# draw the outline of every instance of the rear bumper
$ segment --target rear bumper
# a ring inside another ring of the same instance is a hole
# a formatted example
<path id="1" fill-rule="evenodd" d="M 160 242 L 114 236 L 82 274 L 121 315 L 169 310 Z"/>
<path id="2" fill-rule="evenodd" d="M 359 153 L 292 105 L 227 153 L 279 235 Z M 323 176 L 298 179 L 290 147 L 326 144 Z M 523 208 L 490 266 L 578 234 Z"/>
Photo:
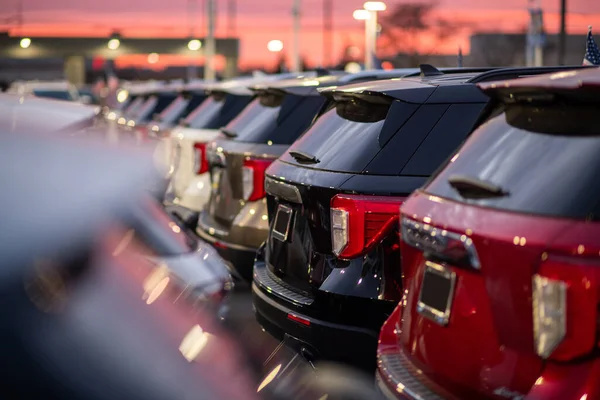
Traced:
<path id="1" fill-rule="evenodd" d="M 227 262 L 230 272 L 235 278 L 249 283 L 252 279 L 252 270 L 255 256 L 257 249 L 255 248 L 243 246 L 232 243 L 226 242 L 212 235 L 199 228 L 195 231 L 201 238 L 212 245 L 223 259 Z"/>
<path id="2" fill-rule="evenodd" d="M 294 292 L 284 286 L 277 286 L 278 282 L 266 282 L 257 277 L 256 270 L 252 287 L 254 308 L 258 322 L 272 335 L 279 339 L 283 339 L 285 334 L 293 337 L 308 348 L 316 360 L 324 359 L 347 363 L 363 369 L 372 371 L 375 367 L 375 360 L 378 330 L 345 323 L 335 323 L 322 318 L 316 318 L 314 309 L 320 302 L 325 303 L 322 298 L 313 302 L 307 297 L 299 295 L 292 299 Z M 328 316 L 325 314 L 320 317 Z"/>
<path id="3" fill-rule="evenodd" d="M 534 385 L 525 393 L 517 393 L 509 388 L 501 387 L 490 387 L 484 392 L 478 392 L 477 382 L 471 382 L 465 386 L 458 386 L 451 390 L 430 378 L 415 366 L 398 344 L 398 340 L 394 325 L 400 316 L 398 308 L 383 326 L 380 334 L 378 351 L 376 380 L 379 391 L 386 399 L 419 400 L 440 400 L 444 399 L 453 400 L 477 398 L 481 399 L 506 398 L 540 400 L 544 399 L 561 400 L 579 400 L 583 398 L 600 398 L 600 385 L 597 378 L 600 373 L 600 358 L 574 364 L 564 363 L 548 363 Z M 501 374 L 508 374 L 512 376 L 517 372 L 509 370 L 501 371 L 493 379 L 498 380 L 503 378 Z M 460 368 L 460 360 L 454 362 L 449 361 L 456 368 Z"/>

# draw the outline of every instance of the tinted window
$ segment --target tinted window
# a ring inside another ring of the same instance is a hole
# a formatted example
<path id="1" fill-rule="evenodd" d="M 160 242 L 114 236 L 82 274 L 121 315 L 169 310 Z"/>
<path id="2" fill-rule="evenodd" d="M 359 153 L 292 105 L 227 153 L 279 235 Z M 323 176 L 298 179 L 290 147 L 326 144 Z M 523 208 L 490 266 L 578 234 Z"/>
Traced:
<path id="1" fill-rule="evenodd" d="M 175 100 L 170 103 L 160 114 L 160 121 L 167 124 L 173 122 L 177 117 L 185 108 L 189 100 L 182 96 L 178 96 Z"/>
<path id="2" fill-rule="evenodd" d="M 34 90 L 33 92 L 35 96 L 45 98 L 57 99 L 62 100 L 72 101 L 73 99 L 71 95 L 68 91 L 52 90 Z"/>
<path id="3" fill-rule="evenodd" d="M 492 119 L 475 131 L 458 152 L 448 161 L 446 166 L 426 187 L 427 192 L 443 197 L 480 206 L 527 213 L 566 217 L 599 219 L 597 205 L 600 198 L 600 130 L 598 123 L 597 108 L 583 106 L 573 107 L 510 107 L 506 113 Z M 507 193 L 504 197 L 465 199 L 447 182 L 451 176 L 463 176 L 486 182 L 499 187 Z"/>
<path id="4" fill-rule="evenodd" d="M 286 94 L 282 96 L 265 95 L 256 99 L 236 118 L 227 125 L 227 129 L 236 134 L 235 140 L 239 141 L 256 143 L 289 144 L 293 143 L 310 125 L 325 103 L 325 98 L 321 96 L 302 96 Z"/>
<path id="5" fill-rule="evenodd" d="M 486 103 L 479 103 L 477 104 L 455 104 L 450 106 L 420 145 L 417 150 L 409 160 L 400 173 L 401 175 L 424 176 L 430 176 L 459 146 L 473 129 Z"/>
<path id="6" fill-rule="evenodd" d="M 190 98 L 185 108 L 177 118 L 177 119 L 184 118 L 185 118 L 201 104 L 207 97 L 207 95 L 203 93 L 194 93 Z"/>
<path id="7" fill-rule="evenodd" d="M 329 170 L 352 172 L 361 171 L 364 167 L 379 150 L 378 138 L 383 128 L 389 105 L 370 106 L 353 102 L 340 103 L 320 117 L 314 125 L 296 142 L 290 147 L 290 151 L 299 151 L 316 157 L 320 162 L 310 167 Z M 286 161 L 295 163 L 297 162 L 287 153 L 281 158 Z"/>
<path id="8" fill-rule="evenodd" d="M 189 114 L 184 123 L 193 129 L 218 129 L 226 125 L 242 111 L 248 104 L 252 100 L 252 96 L 243 96 L 219 93 L 215 93 L 202 102 L 202 104 Z"/>

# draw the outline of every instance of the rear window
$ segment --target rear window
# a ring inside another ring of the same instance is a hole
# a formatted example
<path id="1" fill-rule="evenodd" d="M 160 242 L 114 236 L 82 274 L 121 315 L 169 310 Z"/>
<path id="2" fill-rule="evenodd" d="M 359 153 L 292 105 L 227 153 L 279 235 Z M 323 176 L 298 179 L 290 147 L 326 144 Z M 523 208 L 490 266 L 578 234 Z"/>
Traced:
<path id="1" fill-rule="evenodd" d="M 319 162 L 312 164 L 303 164 L 295 160 L 288 152 L 280 158 L 286 162 L 300 164 L 310 168 L 352 173 L 364 173 L 376 175 L 395 175 L 429 177 L 461 143 L 472 129 L 486 103 L 464 104 L 431 104 L 419 105 L 383 98 L 366 98 L 338 101 L 335 107 L 323 115 L 289 150 L 300 152 L 315 157 Z"/>
<path id="2" fill-rule="evenodd" d="M 174 121 L 180 113 L 184 110 L 187 105 L 189 101 L 184 96 L 180 95 L 165 108 L 160 114 L 160 121 L 164 123 L 170 123 Z"/>
<path id="3" fill-rule="evenodd" d="M 309 96 L 266 94 L 258 97 L 239 115 L 226 126 L 227 130 L 235 134 L 235 141 L 257 143 L 282 144 L 291 144 L 308 128 L 324 105 L 326 100 L 321 96 Z"/>
<path id="4" fill-rule="evenodd" d="M 186 118 L 183 124 L 195 129 L 218 129 L 226 125 L 242 111 L 252 100 L 252 96 L 244 96 L 220 93 L 213 93 L 205 100 L 193 111 Z"/>
<path id="5" fill-rule="evenodd" d="M 447 163 L 445 167 L 426 187 L 426 192 L 445 198 L 480 206 L 515 212 L 581 219 L 599 220 L 600 216 L 599 200 L 600 196 L 600 130 L 598 123 L 597 108 L 584 106 L 573 107 L 569 106 L 554 107 L 512 106 L 503 114 L 492 119 L 480 127 L 464 145 Z M 499 197 L 465 198 L 447 182 L 452 177 L 468 177 L 501 188 L 505 194 Z"/>
<path id="6" fill-rule="evenodd" d="M 35 89 L 37 90 L 33 90 L 34 95 L 38 97 L 55 99 L 62 100 L 72 101 L 74 100 L 70 93 L 71 92 L 59 90 L 39 90 Z"/>

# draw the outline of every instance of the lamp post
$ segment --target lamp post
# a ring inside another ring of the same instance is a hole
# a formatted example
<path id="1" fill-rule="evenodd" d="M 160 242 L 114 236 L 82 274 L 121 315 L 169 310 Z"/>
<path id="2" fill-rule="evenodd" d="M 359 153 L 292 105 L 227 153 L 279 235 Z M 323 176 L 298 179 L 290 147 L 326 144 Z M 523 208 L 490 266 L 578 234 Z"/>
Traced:
<path id="1" fill-rule="evenodd" d="M 369 47 L 371 45 L 369 29 L 370 27 L 369 21 L 370 17 L 370 12 L 364 9 L 358 9 L 353 12 L 353 18 L 356 20 L 361 20 L 365 21 L 365 49 L 364 53 L 365 57 L 365 69 L 372 69 L 372 57 L 370 57 Z"/>
<path id="2" fill-rule="evenodd" d="M 270 52 L 274 54 L 276 59 L 276 64 L 279 68 L 280 67 L 278 64 L 280 59 L 279 58 L 279 54 L 283 49 L 283 42 L 280 40 L 272 40 L 267 43 L 267 48 Z"/>
<path id="3" fill-rule="evenodd" d="M 378 30 L 377 13 L 386 10 L 386 3 L 379 1 L 366 1 L 363 6 L 365 10 L 369 13 L 369 17 L 366 21 L 366 36 L 365 59 L 365 69 L 369 70 L 374 68 L 374 58 L 376 54 L 376 46 L 378 34 Z"/>

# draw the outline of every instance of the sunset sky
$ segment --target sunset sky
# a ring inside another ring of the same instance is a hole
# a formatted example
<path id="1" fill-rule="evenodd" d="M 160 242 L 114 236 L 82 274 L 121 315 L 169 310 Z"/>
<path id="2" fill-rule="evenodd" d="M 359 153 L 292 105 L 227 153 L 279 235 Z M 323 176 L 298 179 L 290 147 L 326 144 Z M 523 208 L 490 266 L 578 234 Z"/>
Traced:
<path id="1" fill-rule="evenodd" d="M 119 30 L 123 36 L 162 36 L 185 37 L 190 34 L 190 17 L 188 11 L 188 0 L 23 0 L 24 26 L 22 34 L 13 28 L 13 34 L 64 36 L 68 35 L 107 36 L 114 30 Z M 281 39 L 284 43 L 284 51 L 289 51 L 292 39 L 291 0 L 238 0 L 236 31 L 241 40 L 241 64 L 246 65 L 274 64 L 275 56 L 267 51 L 266 44 L 270 39 Z M 527 23 L 527 0 L 439 0 L 436 12 L 443 16 L 473 22 L 478 31 L 520 31 Z M 362 48 L 363 23 L 352 19 L 352 11 L 362 7 L 364 0 L 334 0 L 334 57 L 338 57 L 346 44 L 355 43 Z M 302 54 L 310 63 L 319 64 L 323 61 L 322 38 L 322 0 L 302 0 Z M 595 25 L 600 34 L 600 0 L 568 0 L 569 14 L 567 28 L 570 33 L 584 33 L 589 25 Z M 557 32 L 559 24 L 558 20 L 559 0 L 542 0 L 541 4 L 545 12 L 545 25 L 548 32 Z M 459 36 L 434 50 L 440 53 L 454 52 L 460 46 L 468 53 L 468 39 L 470 32 L 462 32 Z M 217 36 L 227 36 L 226 0 L 217 0 L 219 16 L 217 24 Z M 18 0 L 1 0 L 0 21 L 16 12 Z M 203 36 L 204 28 L 200 8 L 203 0 L 196 0 L 197 6 L 194 21 L 196 36 Z M 388 9 L 399 3 L 420 0 L 387 0 Z M 169 57 L 161 57 L 161 64 L 169 61 Z M 0 25 L 0 29 L 9 29 L 9 25 Z"/>

